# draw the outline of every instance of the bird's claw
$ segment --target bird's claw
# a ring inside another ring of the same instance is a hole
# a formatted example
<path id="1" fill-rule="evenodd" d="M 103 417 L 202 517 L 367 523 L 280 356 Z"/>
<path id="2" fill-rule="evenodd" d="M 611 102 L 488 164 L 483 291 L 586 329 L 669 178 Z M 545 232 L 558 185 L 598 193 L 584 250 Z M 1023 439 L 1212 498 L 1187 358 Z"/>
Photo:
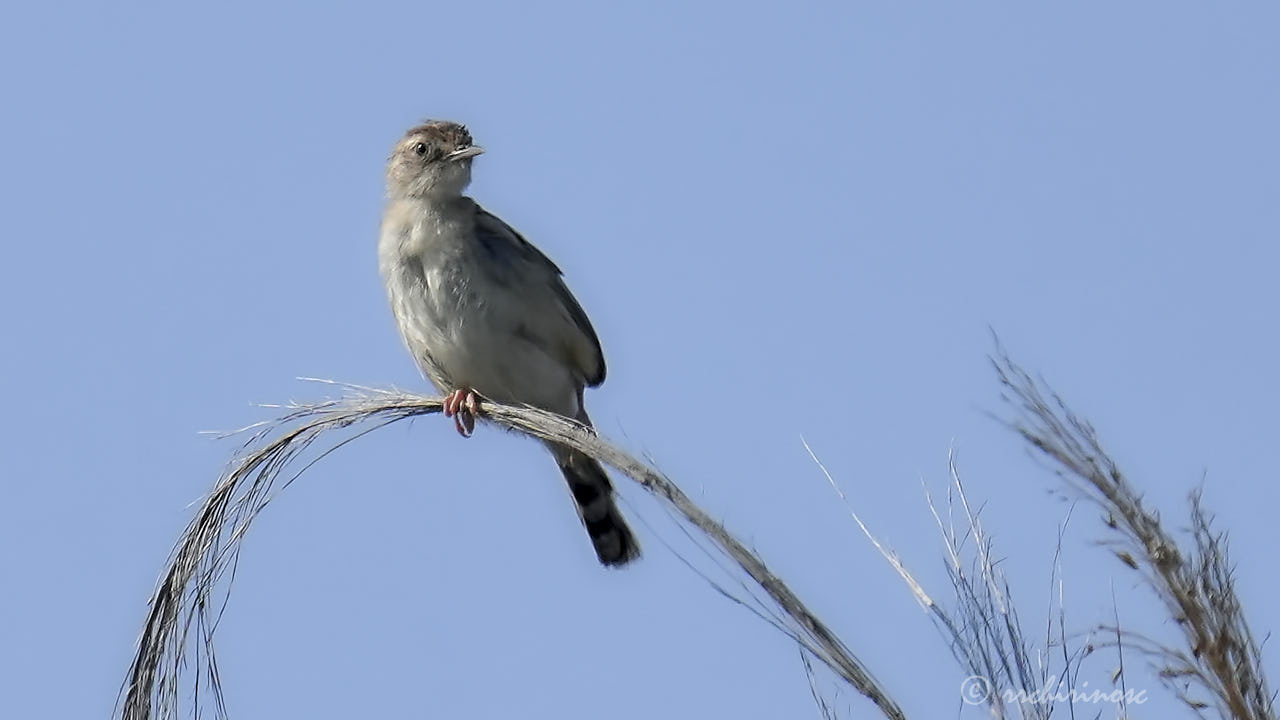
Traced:
<path id="1" fill-rule="evenodd" d="M 454 391 L 444 398 L 442 405 L 445 416 L 454 418 L 455 427 L 460 435 L 465 438 L 469 437 L 473 434 L 479 407 L 479 398 L 474 392 L 466 388 L 461 388 Z"/>

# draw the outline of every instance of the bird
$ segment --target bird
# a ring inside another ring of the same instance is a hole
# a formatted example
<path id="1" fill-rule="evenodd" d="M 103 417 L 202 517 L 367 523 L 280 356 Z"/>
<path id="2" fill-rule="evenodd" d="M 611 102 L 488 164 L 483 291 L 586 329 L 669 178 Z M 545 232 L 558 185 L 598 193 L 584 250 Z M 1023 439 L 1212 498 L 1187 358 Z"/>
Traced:
<path id="1" fill-rule="evenodd" d="M 379 238 L 379 267 L 400 333 L 418 368 L 444 396 L 443 411 L 463 437 L 471 436 L 482 401 L 532 406 L 569 418 L 589 429 L 593 427 L 584 405 L 584 388 L 600 386 L 606 378 L 606 365 L 600 341 L 586 313 L 570 291 L 558 266 L 512 227 L 464 194 L 471 181 L 473 160 L 483 152 L 464 125 L 446 120 L 430 120 L 409 129 L 395 145 L 386 164 L 386 201 Z M 624 566 L 640 556 L 640 546 L 617 505 L 611 480 L 600 463 L 582 452 L 548 440 L 546 445 L 557 464 L 600 563 L 606 567 Z"/>

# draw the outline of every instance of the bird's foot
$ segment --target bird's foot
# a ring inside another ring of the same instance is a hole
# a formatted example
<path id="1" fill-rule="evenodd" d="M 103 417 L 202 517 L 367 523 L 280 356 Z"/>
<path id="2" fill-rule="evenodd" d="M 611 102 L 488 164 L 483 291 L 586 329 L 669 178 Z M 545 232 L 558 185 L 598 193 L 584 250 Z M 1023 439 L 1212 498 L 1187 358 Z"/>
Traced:
<path id="1" fill-rule="evenodd" d="M 474 431 L 476 419 L 479 408 L 479 398 L 470 388 L 461 388 L 454 391 L 443 399 L 443 411 L 446 417 L 452 417 L 455 423 L 455 427 L 460 435 L 465 438 L 471 436 Z"/>

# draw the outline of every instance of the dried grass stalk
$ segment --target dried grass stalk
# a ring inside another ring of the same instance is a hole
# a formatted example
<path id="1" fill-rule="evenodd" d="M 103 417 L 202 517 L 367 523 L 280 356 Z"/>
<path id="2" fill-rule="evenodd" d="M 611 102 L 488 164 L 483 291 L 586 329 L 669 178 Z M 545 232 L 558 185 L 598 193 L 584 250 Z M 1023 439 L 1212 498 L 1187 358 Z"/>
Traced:
<path id="1" fill-rule="evenodd" d="M 344 384 L 345 397 L 314 404 L 292 404 L 281 418 L 238 431 L 249 436 L 223 476 L 219 478 L 175 548 L 150 605 L 150 611 L 122 692 L 121 718 L 128 720 L 170 719 L 181 715 L 181 704 L 189 699 L 193 717 L 211 702 L 216 717 L 227 717 L 213 645 L 214 632 L 225 606 L 243 538 L 251 523 L 276 494 L 327 454 L 366 433 L 407 418 L 440 412 L 439 398 Z M 571 420 L 535 409 L 484 403 L 481 417 L 522 434 L 563 443 L 617 469 L 656 497 L 696 529 L 753 580 L 775 606 L 761 614 L 873 703 L 885 718 L 904 720 L 905 715 L 848 647 L 750 550 L 695 504 L 670 479 Z M 185 674 L 187 660 L 194 662 L 194 677 Z"/>
<path id="2" fill-rule="evenodd" d="M 1235 588 L 1225 535 L 1214 530 L 1197 491 L 1191 495 L 1191 546 L 1182 550 L 1162 525 L 1158 513 L 1143 506 L 1141 497 L 1101 445 L 1093 427 L 1070 410 L 1061 398 L 1010 360 L 999 348 L 992 362 L 1004 389 L 1003 397 L 1017 413 L 1008 424 L 1050 462 L 1057 475 L 1104 511 L 1106 525 L 1115 535 L 1106 543 L 1126 566 L 1141 573 L 1144 581 L 1164 604 L 1182 632 L 1185 648 L 1161 645 L 1140 634 L 1115 627 L 1104 628 L 1157 663 L 1159 676 L 1190 708 L 1202 715 L 1211 707 L 1220 718 L 1238 720 L 1275 720 L 1274 696 L 1265 678 L 1260 651 L 1245 617 Z"/>
<path id="3" fill-rule="evenodd" d="M 887 560 L 935 624 L 967 678 L 959 688 L 964 703 L 986 706 L 995 720 L 1013 717 L 1029 720 L 1047 720 L 1055 710 L 1054 703 L 1044 701 L 1043 691 L 1067 690 L 1068 704 L 1091 646 L 1087 638 L 1076 643 L 1072 650 L 1068 642 L 1062 592 L 1060 556 L 1063 534 L 1070 515 L 1059 525 L 1058 541 L 1050 571 L 1051 600 L 1042 640 L 1024 630 L 1010 587 L 981 519 L 981 509 L 970 503 L 953 452 L 947 456 L 950 476 L 945 508 L 940 509 L 926 487 L 926 502 L 938 527 L 945 550 L 945 564 L 955 600 L 948 607 L 933 598 L 895 552 L 878 539 L 853 508 L 842 488 L 812 450 L 808 451 L 844 503 L 854 521 L 881 555 Z M 1074 705 L 1067 706 L 1074 717 Z"/>

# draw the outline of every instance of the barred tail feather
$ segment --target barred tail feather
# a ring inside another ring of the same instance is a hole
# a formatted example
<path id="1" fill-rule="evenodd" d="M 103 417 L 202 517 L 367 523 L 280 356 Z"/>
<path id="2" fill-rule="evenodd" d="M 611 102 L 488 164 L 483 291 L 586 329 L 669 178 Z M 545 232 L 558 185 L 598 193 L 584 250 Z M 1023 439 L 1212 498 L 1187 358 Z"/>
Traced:
<path id="1" fill-rule="evenodd" d="M 587 530 L 599 560 L 604 566 L 621 566 L 641 556 L 639 546 L 615 502 L 612 485 L 603 467 L 595 460 L 581 453 L 563 448 L 552 448 L 576 505 L 579 516 Z"/>

